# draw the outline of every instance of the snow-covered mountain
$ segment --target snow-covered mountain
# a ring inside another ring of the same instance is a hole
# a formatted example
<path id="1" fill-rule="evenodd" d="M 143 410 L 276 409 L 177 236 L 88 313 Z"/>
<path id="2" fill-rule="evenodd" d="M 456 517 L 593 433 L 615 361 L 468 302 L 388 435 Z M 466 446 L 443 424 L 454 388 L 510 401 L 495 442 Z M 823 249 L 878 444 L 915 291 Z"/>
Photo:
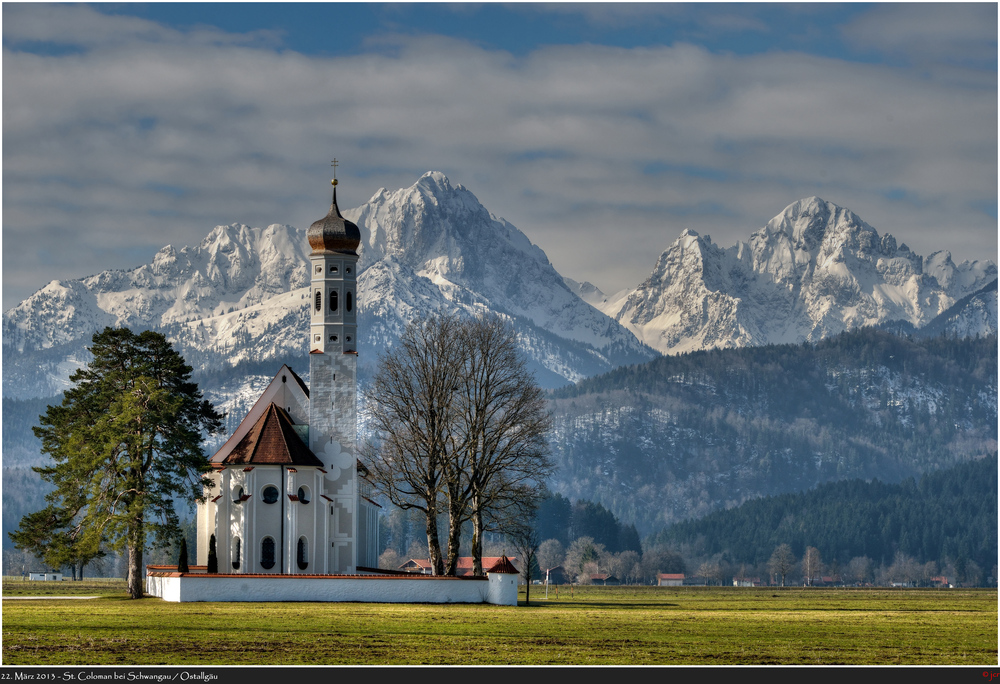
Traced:
<path id="1" fill-rule="evenodd" d="M 162 330 L 173 340 L 196 371 L 216 373 L 220 387 L 205 387 L 220 398 L 253 393 L 253 375 L 268 373 L 269 366 L 291 360 L 306 370 L 308 250 L 304 231 L 281 224 L 262 228 L 233 225 L 216 227 L 197 247 L 163 247 L 150 263 L 128 271 L 107 271 L 84 279 L 52 282 L 3 315 L 4 395 L 49 396 L 68 387 L 68 374 L 87 360 L 85 347 L 95 332 L 109 325 Z M 471 313 L 494 310 L 513 319 L 523 348 L 542 385 L 553 386 L 656 356 L 625 329 L 572 294 L 543 252 L 513 225 L 489 213 L 465 187 L 452 185 L 443 174 L 430 172 L 411 187 L 390 193 L 381 188 L 365 205 L 343 213 L 358 224 L 363 236 L 359 278 L 360 352 L 363 363 L 374 364 L 379 351 L 392 344 L 411 318 L 434 312 Z M 226 370 L 241 364 L 248 373 L 228 378 Z"/>
<path id="2" fill-rule="evenodd" d="M 599 300 L 594 305 L 630 329 L 641 341 L 666 354 L 700 349 L 734 347 L 819 340 L 853 328 L 902 319 L 920 328 L 961 299 L 998 277 L 993 261 L 953 262 L 949 253 L 941 251 L 922 258 L 888 234 L 880 237 L 874 229 L 850 211 L 813 196 L 794 203 L 745 241 L 727 249 L 715 245 L 709 237 L 687 230 L 660 256 L 649 278 L 632 291 Z"/>
<path id="3" fill-rule="evenodd" d="M 956 338 L 974 337 L 978 335 L 996 334 L 998 330 L 998 311 L 997 280 L 995 279 L 981 289 L 960 299 L 954 304 L 924 326 L 917 328 L 907 321 L 889 321 L 878 326 L 895 334 L 921 338 L 936 337 L 943 335 Z"/>

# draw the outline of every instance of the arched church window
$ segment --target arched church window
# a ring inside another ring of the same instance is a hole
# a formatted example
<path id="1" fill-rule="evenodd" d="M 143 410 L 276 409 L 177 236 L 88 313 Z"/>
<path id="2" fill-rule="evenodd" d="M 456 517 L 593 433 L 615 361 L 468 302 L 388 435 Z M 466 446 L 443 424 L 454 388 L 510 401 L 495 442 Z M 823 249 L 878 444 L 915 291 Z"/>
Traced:
<path id="1" fill-rule="evenodd" d="M 317 290 L 315 294 L 315 310 L 318 312 L 322 310 L 321 291 Z"/>
<path id="2" fill-rule="evenodd" d="M 241 564 L 241 541 L 239 537 L 235 537 L 233 542 L 232 561 L 232 565 L 233 569 L 239 569 Z"/>
<path id="3" fill-rule="evenodd" d="M 300 487 L 297 492 L 298 498 L 300 503 L 304 504 L 308 504 L 310 500 L 308 488 L 304 487 Z"/>
<path id="4" fill-rule="evenodd" d="M 338 311 L 338 292 L 334 290 L 330 291 L 330 311 L 334 312 Z"/>
<path id="5" fill-rule="evenodd" d="M 265 537 L 261 543 L 261 555 L 260 564 L 265 569 L 270 569 L 274 567 L 275 563 L 275 543 L 272 537 Z"/>
<path id="6" fill-rule="evenodd" d="M 268 485 L 263 489 L 262 496 L 264 503 L 268 504 L 272 504 L 276 503 L 279 497 L 279 492 L 278 488 L 272 485 Z"/>
<path id="7" fill-rule="evenodd" d="M 305 570 L 308 566 L 308 554 L 307 541 L 304 537 L 300 537 L 297 544 L 297 565 L 300 570 Z"/>
<path id="8" fill-rule="evenodd" d="M 346 294 L 346 311 L 352 311 L 353 305 L 353 294 L 350 290 Z"/>
<path id="9" fill-rule="evenodd" d="M 243 499 L 245 493 L 243 487 L 238 487 L 235 492 L 234 495 L 233 503 L 236 504 L 242 503 Z"/>

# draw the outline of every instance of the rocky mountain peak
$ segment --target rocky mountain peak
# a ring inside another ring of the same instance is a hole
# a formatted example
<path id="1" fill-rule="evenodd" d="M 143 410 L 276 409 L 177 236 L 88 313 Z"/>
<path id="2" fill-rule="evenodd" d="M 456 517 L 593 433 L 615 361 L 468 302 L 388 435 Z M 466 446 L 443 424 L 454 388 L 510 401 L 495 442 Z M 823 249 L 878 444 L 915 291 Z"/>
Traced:
<path id="1" fill-rule="evenodd" d="M 919 328 L 960 299 L 996 278 L 996 265 L 991 262 L 954 264 L 948 253 L 936 253 L 924 260 L 888 234 L 882 236 L 853 212 L 818 197 L 807 197 L 789 205 L 745 242 L 724 250 L 693 231 L 685 230 L 661 255 L 648 278 L 630 293 L 598 304 L 599 309 L 616 318 L 647 344 L 667 354 L 714 346 L 737 346 L 817 340 L 852 328 L 902 319 Z"/>
<path id="2" fill-rule="evenodd" d="M 366 205 L 341 213 L 358 225 L 362 240 L 358 300 L 361 355 L 371 364 L 413 317 L 437 311 L 464 315 L 493 310 L 512 319 L 540 381 L 551 387 L 620 365 L 645 360 L 655 355 L 628 332 L 573 294 L 540 250 L 516 227 L 490 213 L 470 191 L 438 172 L 428 172 L 410 187 L 390 192 L 380 188 Z M 53 283 L 4 314 L 4 371 L 44 393 L 63 387 L 70 369 L 67 359 L 80 357 L 92 333 L 108 324 L 165 330 L 196 369 L 221 369 L 243 362 L 283 361 L 302 351 L 309 324 L 303 288 L 308 285 L 308 248 L 305 231 L 278 224 L 256 229 L 239 223 L 215 227 L 195 247 L 163 247 L 150 262 L 128 271 L 108 271 L 80 280 Z M 44 364 L 34 353 L 52 349 Z"/>
<path id="3" fill-rule="evenodd" d="M 799 200 L 789 205 L 763 228 L 751 237 L 751 242 L 758 241 L 776 242 L 784 238 L 793 250 L 815 254 L 821 248 L 833 253 L 845 243 L 870 244 L 878 237 L 874 229 L 858 217 L 854 212 L 814 196 Z"/>

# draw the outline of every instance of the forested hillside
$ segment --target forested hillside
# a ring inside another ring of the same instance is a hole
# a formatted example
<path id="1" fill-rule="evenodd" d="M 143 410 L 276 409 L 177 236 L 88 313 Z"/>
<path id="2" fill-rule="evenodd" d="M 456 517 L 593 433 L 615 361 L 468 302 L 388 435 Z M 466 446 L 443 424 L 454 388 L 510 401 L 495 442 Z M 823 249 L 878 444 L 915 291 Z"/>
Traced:
<path id="1" fill-rule="evenodd" d="M 997 449 L 997 336 L 963 339 L 945 338 L 915 340 L 865 328 L 811 344 L 705 351 L 659 359 L 592 378 L 552 393 L 555 427 L 552 445 L 558 468 L 554 490 L 567 496 L 598 501 L 645 536 L 675 522 L 698 517 L 761 496 L 802 491 L 826 482 L 857 477 L 892 482 L 991 454 Z"/>
<path id="2" fill-rule="evenodd" d="M 648 545 L 666 544 L 689 556 L 720 556 L 731 564 L 763 565 L 778 545 L 788 543 L 796 557 L 802 557 L 809 546 L 817 548 L 826 566 L 846 568 L 854 557 L 867 557 L 873 566 L 891 564 L 903 555 L 921 564 L 935 562 L 942 568 L 950 564 L 960 573 L 972 562 L 988 575 L 997 561 L 997 455 L 988 457 L 925 475 L 917 481 L 910 477 L 897 484 L 851 480 L 826 484 L 808 492 L 755 499 L 731 510 L 716 512 L 700 519 L 676 524 L 647 540 Z"/>

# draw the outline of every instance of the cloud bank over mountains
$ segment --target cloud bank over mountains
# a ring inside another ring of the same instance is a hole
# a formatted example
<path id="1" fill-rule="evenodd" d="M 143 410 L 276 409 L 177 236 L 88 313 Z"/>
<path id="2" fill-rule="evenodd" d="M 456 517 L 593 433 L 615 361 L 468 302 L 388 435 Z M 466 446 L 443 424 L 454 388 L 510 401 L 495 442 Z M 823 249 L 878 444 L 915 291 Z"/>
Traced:
<path id="1" fill-rule="evenodd" d="M 461 179 L 482 201 L 530 235 L 562 274 L 610 291 L 637 285 L 665 244 L 687 227 L 726 245 L 742 238 L 737 227 L 763 224 L 784 201 L 817 194 L 857 212 L 879 228 L 903 235 L 918 254 L 948 248 L 957 261 L 996 255 L 997 69 L 981 67 L 983 50 L 996 52 L 996 11 L 989 5 L 950 8 L 878 7 L 830 30 L 864 57 L 853 59 L 809 52 L 806 33 L 794 48 L 729 52 L 698 34 L 776 37 L 774 25 L 748 9 L 673 16 L 687 31 L 671 44 L 626 47 L 588 42 L 502 47 L 439 32 L 433 26 L 381 28 L 357 37 L 349 24 L 322 24 L 332 41 L 347 33 L 361 48 L 324 54 L 297 50 L 282 32 L 264 27 L 239 32 L 205 25 L 172 25 L 84 5 L 14 5 L 3 6 L 5 123 L 4 170 L 4 309 L 9 308 L 54 278 L 74 278 L 145 262 L 164 244 L 195 244 L 207 226 L 225 223 L 309 225 L 334 156 L 341 160 L 342 203 L 355 207 L 380 187 L 404 187 L 429 167 Z M 557 11 L 521 9 L 531 20 L 558 22 Z M 619 26 L 667 18 L 616 14 Z M 579 10 L 588 13 L 612 11 L 595 5 Z"/>

